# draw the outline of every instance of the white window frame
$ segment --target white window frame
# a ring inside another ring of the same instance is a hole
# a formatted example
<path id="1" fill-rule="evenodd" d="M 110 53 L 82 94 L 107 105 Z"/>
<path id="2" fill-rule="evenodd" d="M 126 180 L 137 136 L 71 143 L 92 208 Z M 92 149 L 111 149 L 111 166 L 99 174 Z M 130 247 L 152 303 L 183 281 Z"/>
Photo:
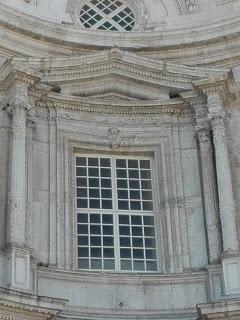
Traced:
<path id="1" fill-rule="evenodd" d="M 74 155 L 74 186 L 74 219 L 75 241 L 75 268 L 77 271 L 98 272 L 120 272 L 127 273 L 125 272 L 138 273 L 154 273 L 159 272 L 160 267 L 159 256 L 159 247 L 160 245 L 158 239 L 159 237 L 157 227 L 157 200 L 155 187 L 156 183 L 155 174 L 155 162 L 153 156 L 132 155 L 126 156 L 119 154 L 104 153 L 75 152 Z M 114 243 L 115 261 L 115 270 L 99 269 L 78 269 L 78 257 L 77 250 L 78 246 L 77 239 L 77 212 L 88 213 L 95 213 L 112 214 L 113 216 Z M 155 237 L 156 247 L 155 249 L 156 253 L 156 257 L 157 269 L 153 271 L 137 270 L 121 270 L 120 265 L 120 238 L 119 229 L 118 218 L 120 214 L 128 215 L 129 217 L 132 215 L 154 216 L 154 223 Z M 76 157 L 108 158 L 111 162 L 112 183 L 112 197 L 113 209 L 96 209 L 88 208 L 80 209 L 76 207 L 77 200 L 76 169 Z M 117 210 L 118 201 L 117 194 L 116 159 L 139 160 L 150 160 L 151 177 L 152 187 L 153 207 L 153 211 L 139 210 L 134 211 L 128 210 Z"/>

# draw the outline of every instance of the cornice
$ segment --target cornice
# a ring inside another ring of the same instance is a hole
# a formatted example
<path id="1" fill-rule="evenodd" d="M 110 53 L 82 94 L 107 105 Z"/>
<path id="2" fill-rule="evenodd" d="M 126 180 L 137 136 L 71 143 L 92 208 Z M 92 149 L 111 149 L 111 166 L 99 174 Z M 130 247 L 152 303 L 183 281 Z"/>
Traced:
<path id="1" fill-rule="evenodd" d="M 171 47 L 171 46 L 184 48 L 192 44 L 196 45 L 196 43 L 218 41 L 222 42 L 227 37 L 239 36 L 240 32 L 240 15 L 234 15 L 227 20 L 211 23 L 207 25 L 189 26 L 178 28 L 165 28 L 160 31 L 156 31 L 132 32 L 127 34 L 119 33 L 101 32 L 90 30 L 84 30 L 76 26 L 62 25 L 32 17 L 1 4 L 0 7 L 0 24 L 3 26 L 34 38 L 57 43 L 63 45 L 71 44 L 72 47 L 81 45 L 82 47 L 89 48 L 99 46 L 99 48 L 116 46 L 126 48 L 133 48 L 137 50 L 143 48 L 147 49 L 156 48 Z"/>
<path id="2" fill-rule="evenodd" d="M 50 93 L 47 97 L 43 95 L 39 92 L 35 91 L 30 93 L 35 99 L 35 106 L 43 108 L 48 108 L 63 109 L 71 111 L 77 111 L 93 113 L 103 113 L 121 115 L 133 115 L 140 114 L 138 115 L 157 114 L 164 114 L 178 116 L 191 113 L 190 108 L 180 99 L 175 99 L 164 101 L 152 101 L 146 100 L 140 101 L 109 101 L 105 101 L 96 99 L 92 99 L 69 96 L 66 96 L 59 94 Z"/>

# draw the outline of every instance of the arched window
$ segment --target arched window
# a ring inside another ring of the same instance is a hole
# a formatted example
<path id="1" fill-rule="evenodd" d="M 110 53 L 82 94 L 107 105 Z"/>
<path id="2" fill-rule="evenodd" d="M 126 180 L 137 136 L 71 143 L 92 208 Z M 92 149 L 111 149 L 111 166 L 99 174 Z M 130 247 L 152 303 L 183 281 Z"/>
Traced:
<path id="1" fill-rule="evenodd" d="M 91 29 L 95 29 L 113 31 L 130 31 L 134 29 L 135 23 L 135 17 L 130 7 L 125 3 L 118 0 L 89 0 L 85 2 L 85 3 L 80 12 L 80 20 L 84 27 Z"/>

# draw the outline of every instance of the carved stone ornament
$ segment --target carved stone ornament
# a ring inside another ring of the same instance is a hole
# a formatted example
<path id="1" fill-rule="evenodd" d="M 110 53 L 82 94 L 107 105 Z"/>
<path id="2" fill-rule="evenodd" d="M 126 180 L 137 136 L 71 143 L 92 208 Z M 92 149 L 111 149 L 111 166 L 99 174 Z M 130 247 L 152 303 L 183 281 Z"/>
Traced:
<path id="1" fill-rule="evenodd" d="M 122 138 L 121 133 L 119 129 L 114 127 L 115 128 L 110 128 L 108 129 L 108 133 L 107 137 L 108 139 L 108 143 L 111 149 L 114 150 L 118 148 L 122 145 Z"/>

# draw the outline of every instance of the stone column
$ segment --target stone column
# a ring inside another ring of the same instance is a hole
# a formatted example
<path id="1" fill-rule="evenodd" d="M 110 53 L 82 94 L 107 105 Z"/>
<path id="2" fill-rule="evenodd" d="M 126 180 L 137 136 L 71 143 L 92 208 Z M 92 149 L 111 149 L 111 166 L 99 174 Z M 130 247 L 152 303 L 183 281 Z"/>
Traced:
<path id="1" fill-rule="evenodd" d="M 30 250 L 26 245 L 26 130 L 27 112 L 29 109 L 27 94 L 27 87 L 23 84 L 18 83 L 12 89 L 13 98 L 9 104 L 8 109 L 12 117 L 12 136 L 10 169 L 9 211 L 8 216 L 8 253 L 7 251 L 8 266 L 7 270 L 8 274 L 8 284 L 10 288 L 25 290 L 30 290 Z"/>
<path id="2" fill-rule="evenodd" d="M 214 95 L 208 96 L 208 101 L 209 117 L 211 121 L 215 151 L 216 165 L 218 187 L 219 199 L 219 204 L 221 223 L 222 227 L 223 247 L 224 253 L 228 253 L 237 252 L 239 249 L 236 220 L 234 199 L 232 181 L 226 138 L 225 111 L 220 99 Z"/>
<path id="3" fill-rule="evenodd" d="M 25 222 L 26 200 L 26 171 L 25 167 L 26 155 L 25 148 L 26 150 L 26 111 L 27 105 L 22 101 L 15 99 L 11 106 L 12 110 L 12 149 L 11 153 L 10 188 L 9 211 L 9 216 L 10 220 L 9 227 L 9 239 L 11 244 L 16 244 L 24 246 L 26 241 L 25 230 Z"/>
<path id="4" fill-rule="evenodd" d="M 208 245 L 209 263 L 215 263 L 219 261 L 222 249 L 220 235 L 220 222 L 218 205 L 217 200 L 217 193 L 215 179 L 213 158 L 212 145 L 210 136 L 210 132 L 208 126 L 197 126 L 197 136 L 199 144 L 200 152 L 201 166 L 204 197 L 205 216 L 207 235 L 208 241 Z"/>

